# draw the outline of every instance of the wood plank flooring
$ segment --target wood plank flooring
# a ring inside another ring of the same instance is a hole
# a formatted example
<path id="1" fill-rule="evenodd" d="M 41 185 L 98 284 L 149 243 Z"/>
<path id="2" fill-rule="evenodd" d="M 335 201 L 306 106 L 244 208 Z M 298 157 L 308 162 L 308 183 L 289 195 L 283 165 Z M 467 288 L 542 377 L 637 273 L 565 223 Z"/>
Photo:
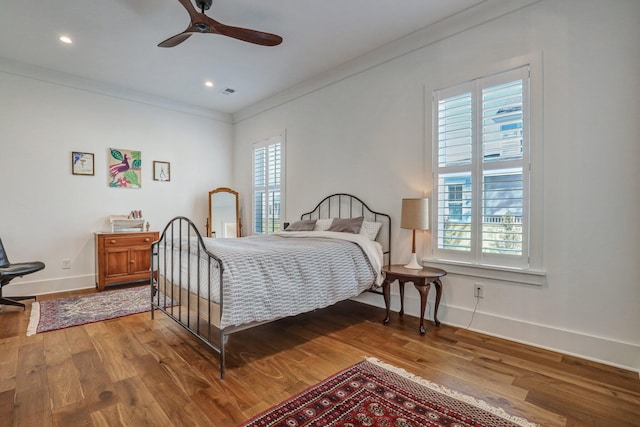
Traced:
<path id="1" fill-rule="evenodd" d="M 26 337 L 30 307 L 25 310 L 3 306 L 0 310 L 0 426 L 234 426 L 334 373 L 360 361 L 366 356 L 373 356 L 432 381 L 482 400 L 545 426 L 640 426 L 640 381 L 636 373 L 444 325 L 438 328 L 427 322 L 427 336 L 417 334 L 418 319 L 407 315 L 403 320 L 394 314 L 388 327 L 382 326 L 383 310 L 348 300 L 329 308 L 286 319 L 232 335 L 229 340 L 226 378 L 221 382 L 217 354 L 201 344 L 162 313 L 157 312 L 155 321 L 146 313 Z M 40 297 L 45 299 L 93 292 L 83 291 Z"/>

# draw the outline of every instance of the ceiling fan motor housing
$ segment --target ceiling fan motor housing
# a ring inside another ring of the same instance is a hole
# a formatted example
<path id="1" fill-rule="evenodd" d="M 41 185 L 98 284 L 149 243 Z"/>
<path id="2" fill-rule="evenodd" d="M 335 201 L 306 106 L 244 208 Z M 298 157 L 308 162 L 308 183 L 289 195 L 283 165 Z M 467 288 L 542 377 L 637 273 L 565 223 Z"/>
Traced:
<path id="1" fill-rule="evenodd" d="M 196 0 L 196 5 L 202 10 L 209 10 L 212 4 L 212 1 L 214 0 Z"/>
<path id="2" fill-rule="evenodd" d="M 211 31 L 211 27 L 208 24 L 200 22 L 198 22 L 193 24 L 193 28 L 202 33 L 208 33 Z"/>

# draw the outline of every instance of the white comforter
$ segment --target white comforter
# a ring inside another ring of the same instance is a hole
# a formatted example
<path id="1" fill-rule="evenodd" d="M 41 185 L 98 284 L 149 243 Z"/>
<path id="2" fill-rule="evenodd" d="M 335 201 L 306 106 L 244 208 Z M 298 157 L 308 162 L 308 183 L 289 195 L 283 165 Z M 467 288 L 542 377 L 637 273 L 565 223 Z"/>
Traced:
<path id="1" fill-rule="evenodd" d="M 314 232 L 283 232 L 267 236 L 254 236 L 237 239 L 203 238 L 206 249 L 221 259 L 223 267 L 223 306 L 220 328 L 255 322 L 260 322 L 294 315 L 325 307 L 357 295 L 374 285 L 382 282 L 381 270 L 383 262 L 382 247 L 361 235 L 346 233 L 312 231 Z M 207 298 L 210 292 L 205 282 L 211 277 L 211 297 L 216 303 L 220 303 L 219 272 L 214 263 L 210 268 L 206 257 L 193 251 L 189 256 L 184 249 L 188 246 L 184 242 L 182 256 L 173 255 L 174 277 L 169 279 L 174 283 L 178 283 L 203 297 Z M 161 262 L 159 266 L 162 275 L 169 271 Z M 191 244 L 192 249 L 198 246 Z"/>
<path id="2" fill-rule="evenodd" d="M 375 284 L 380 286 L 384 279 L 382 275 L 383 259 L 383 251 L 382 247 L 378 242 L 372 241 L 362 234 L 356 234 L 340 232 L 318 231 L 304 231 L 288 232 L 284 231 L 275 234 L 284 237 L 291 237 L 330 238 L 349 241 L 357 244 L 363 251 L 367 257 L 377 275 Z"/>

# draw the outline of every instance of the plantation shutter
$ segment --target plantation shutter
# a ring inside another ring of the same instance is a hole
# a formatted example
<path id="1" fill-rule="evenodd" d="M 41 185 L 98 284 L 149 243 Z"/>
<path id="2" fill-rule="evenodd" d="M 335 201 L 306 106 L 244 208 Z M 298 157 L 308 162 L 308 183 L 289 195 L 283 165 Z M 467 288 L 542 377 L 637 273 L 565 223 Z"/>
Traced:
<path id="1" fill-rule="evenodd" d="M 283 166 L 283 147 L 282 138 L 279 136 L 254 144 L 254 207 L 254 232 L 259 234 L 276 232 L 281 230 Z"/>
<path id="2" fill-rule="evenodd" d="M 437 102 L 438 118 L 438 173 L 437 190 L 438 197 L 437 210 L 438 247 L 443 249 L 467 252 L 471 251 L 471 243 L 472 193 L 471 189 L 472 179 L 470 169 L 472 164 L 473 144 L 473 120 L 472 95 L 468 84 L 455 89 L 452 95 Z"/>
<path id="3" fill-rule="evenodd" d="M 483 163 L 482 192 L 482 253 L 522 256 L 524 201 L 523 151 L 523 79 L 517 79 L 506 83 L 488 87 L 482 90 L 482 159 Z"/>
<path id="4" fill-rule="evenodd" d="M 267 156 L 267 147 L 259 147 L 254 150 L 254 233 L 262 233 L 266 226 L 266 195 L 265 191 L 266 187 L 266 180 L 267 166 L 266 162 Z"/>
<path id="5" fill-rule="evenodd" d="M 528 188 L 529 172 L 527 151 L 528 103 L 528 67 L 521 68 L 434 92 L 434 206 L 437 223 L 434 232 L 434 254 L 436 258 L 491 265 L 524 266 L 528 263 Z"/>

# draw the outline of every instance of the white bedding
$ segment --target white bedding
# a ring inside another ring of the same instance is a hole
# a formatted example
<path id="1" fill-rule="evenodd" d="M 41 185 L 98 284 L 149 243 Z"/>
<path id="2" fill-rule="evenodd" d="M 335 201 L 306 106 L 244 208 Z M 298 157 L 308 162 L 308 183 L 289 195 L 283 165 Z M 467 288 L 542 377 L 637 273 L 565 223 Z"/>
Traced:
<path id="1" fill-rule="evenodd" d="M 383 259 L 383 250 L 381 244 L 371 240 L 363 234 L 356 234 L 340 232 L 318 231 L 301 231 L 291 232 L 283 231 L 275 234 L 284 237 L 314 237 L 329 238 L 345 240 L 353 242 L 360 246 L 363 251 L 368 258 L 373 268 L 377 272 L 376 285 L 380 286 L 384 279 L 382 275 Z"/>
<path id="2" fill-rule="evenodd" d="M 306 232 L 283 232 L 267 236 L 254 236 L 237 239 L 203 238 L 206 249 L 221 259 L 224 267 L 223 309 L 220 327 L 237 326 L 248 323 L 265 321 L 298 314 L 331 305 L 339 301 L 358 295 L 375 284 L 379 285 L 382 281 L 381 271 L 383 260 L 381 245 L 361 235 L 322 231 Z M 186 251 L 187 244 L 183 241 L 183 251 L 181 257 L 175 251 L 172 261 L 176 273 L 169 280 L 205 298 L 209 297 L 209 290 L 205 284 L 210 276 L 212 285 L 212 299 L 219 304 L 219 272 L 214 262 L 208 267 L 208 257 L 202 250 L 199 257 L 195 250 L 189 255 Z M 162 276 L 171 271 L 160 262 L 159 269 Z M 197 248 L 198 244 L 190 244 L 191 249 Z"/>

